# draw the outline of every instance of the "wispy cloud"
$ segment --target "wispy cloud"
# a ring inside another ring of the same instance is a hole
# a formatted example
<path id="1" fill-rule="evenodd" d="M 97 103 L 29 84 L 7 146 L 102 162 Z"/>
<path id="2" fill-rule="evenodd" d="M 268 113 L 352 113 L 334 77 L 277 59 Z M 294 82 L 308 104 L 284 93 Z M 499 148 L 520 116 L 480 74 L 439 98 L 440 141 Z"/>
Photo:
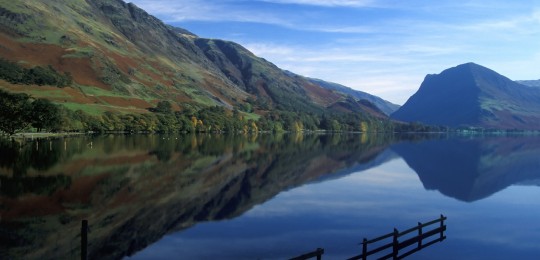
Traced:
<path id="1" fill-rule="evenodd" d="M 256 55 L 262 57 L 273 56 L 277 56 L 290 57 L 289 55 L 296 53 L 298 51 L 294 47 L 283 45 L 274 44 L 265 42 L 266 43 L 249 43 L 249 42 L 243 45 L 243 46 L 250 50 L 252 52 Z"/>
<path id="2" fill-rule="evenodd" d="M 364 7 L 373 5 L 375 1 L 371 0 L 261 0 L 259 1 L 281 4 L 288 4 L 311 5 L 316 6 L 337 7 Z"/>
<path id="3" fill-rule="evenodd" d="M 254 53 L 274 63 L 278 66 L 296 73 L 335 82 L 377 95 L 396 103 L 402 103 L 417 90 L 425 75 L 429 73 L 438 73 L 446 68 L 470 61 L 489 67 L 513 79 L 535 79 L 540 77 L 535 67 L 539 59 L 535 54 L 540 53 L 537 42 L 540 35 L 540 10 L 529 1 L 512 2 L 497 0 L 491 2 L 442 0 L 430 4 L 420 0 L 403 1 L 379 0 L 258 0 L 252 1 L 238 0 L 130 0 L 139 6 L 168 23 L 181 25 L 204 20 L 211 27 L 219 27 L 219 32 L 224 31 L 225 39 L 235 41 L 245 46 Z M 194 33 L 208 37 L 221 37 L 206 33 L 192 29 Z"/>
<path id="4" fill-rule="evenodd" d="M 166 22 L 171 23 L 189 21 L 224 22 L 238 22 L 267 24 L 274 25 L 289 29 L 304 31 L 335 33 L 371 33 L 375 32 L 374 28 L 370 26 L 354 24 L 340 24 L 334 22 L 330 24 L 311 12 L 305 13 L 299 11 L 281 12 L 269 12 L 269 10 L 259 8 L 255 6 L 243 4 L 242 1 L 214 1 L 192 0 L 170 1 L 172 0 L 132 0 L 130 1 L 152 14 L 158 16 Z M 349 7 L 353 6 L 357 7 L 364 6 L 373 1 L 336 1 L 280 0 L 262 0 L 259 2 L 265 2 L 283 4 L 300 4 L 320 6 L 342 6 Z"/>
<path id="5" fill-rule="evenodd" d="M 220 22 L 224 21 L 264 23 L 269 24 L 273 24 L 292 27 L 293 21 L 278 14 L 266 12 L 263 10 L 257 9 L 226 1 L 181 0 L 182 1 L 160 0 L 130 0 L 136 5 L 146 10 L 150 13 L 161 17 L 165 22 L 170 23 L 186 21 L 207 21 Z"/>
<path id="6" fill-rule="evenodd" d="M 437 73 L 447 66 L 455 66 L 460 61 L 450 62 L 446 61 L 432 60 L 437 57 L 456 54 L 460 51 L 460 46 L 447 46 L 435 44 L 436 40 L 422 43 L 408 42 L 397 42 L 393 44 L 377 44 L 353 41 L 346 43 L 310 46 L 311 45 L 288 45 L 250 42 L 240 40 L 243 45 L 255 54 L 273 62 L 280 67 L 304 75 L 338 83 L 379 96 L 396 103 L 403 104 L 408 98 L 419 86 L 425 75 L 429 73 Z"/>
<path id="7" fill-rule="evenodd" d="M 455 28 L 456 30 L 469 31 L 475 33 L 479 32 L 484 33 L 507 33 L 511 35 L 522 34 L 527 35 L 540 33 L 540 11 L 537 10 L 530 13 L 526 13 L 513 16 L 505 17 L 499 17 L 495 19 L 488 19 L 474 23 L 457 25 Z"/>
<path id="8" fill-rule="evenodd" d="M 316 26 L 311 25 L 311 26 L 298 27 L 294 27 L 297 29 L 311 31 L 323 32 L 332 33 L 344 33 L 355 34 L 359 33 L 364 34 L 369 33 L 373 33 L 377 32 L 376 28 L 372 26 L 352 26 L 346 25 L 342 26 L 336 25 L 332 26 L 326 25 L 314 25 Z"/>

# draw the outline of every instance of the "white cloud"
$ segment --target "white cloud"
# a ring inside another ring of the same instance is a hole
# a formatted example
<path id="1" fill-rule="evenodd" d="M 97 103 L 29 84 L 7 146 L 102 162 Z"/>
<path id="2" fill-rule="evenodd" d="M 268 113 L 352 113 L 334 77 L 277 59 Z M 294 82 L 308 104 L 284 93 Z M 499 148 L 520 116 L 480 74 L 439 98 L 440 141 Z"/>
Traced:
<path id="1" fill-rule="evenodd" d="M 454 66 L 459 63 L 434 61 L 433 58 L 458 52 L 457 47 L 446 47 L 437 45 L 404 43 L 377 45 L 355 46 L 342 44 L 338 49 L 334 44 L 312 46 L 308 45 L 290 45 L 246 42 L 240 39 L 241 44 L 258 56 L 263 57 L 280 67 L 305 76 L 318 78 L 337 83 L 378 96 L 397 104 L 402 104 L 417 90 L 426 74 L 439 72 L 448 66 Z"/>
<path id="2" fill-rule="evenodd" d="M 374 1 L 372 0 L 261 0 L 259 1 L 268 2 L 282 4 L 293 4 L 306 5 L 323 6 L 334 7 L 338 6 L 343 7 L 364 7 L 373 5 Z"/>
<path id="3" fill-rule="evenodd" d="M 269 13 L 263 10 L 254 9 L 240 5 L 234 5 L 226 1 L 217 2 L 215 1 L 189 0 L 176 1 L 166 0 L 132 0 L 132 2 L 153 15 L 159 16 L 167 23 L 186 21 L 213 21 L 217 22 L 222 21 L 249 22 L 270 24 L 274 24 L 288 27 L 292 27 L 294 23 L 288 19 L 284 18 L 278 14 Z"/>
<path id="4" fill-rule="evenodd" d="M 296 25 L 292 28 L 300 30 L 319 32 L 335 33 L 362 34 L 373 33 L 377 32 L 376 28 L 369 26 L 355 26 L 333 25 L 334 26 L 327 25 L 310 24 L 301 26 Z"/>
<path id="5" fill-rule="evenodd" d="M 289 57 L 297 51 L 294 47 L 288 46 L 269 43 L 244 43 L 243 46 L 259 57 Z"/>
<path id="6" fill-rule="evenodd" d="M 313 13 L 305 14 L 310 17 L 306 17 L 301 13 L 295 12 L 294 15 L 283 13 L 269 12 L 268 10 L 256 8 L 250 5 L 245 5 L 240 1 L 214 1 L 192 0 L 173 1 L 169 0 L 130 0 L 135 4 L 153 15 L 158 16 L 167 23 L 171 23 L 187 21 L 228 22 L 243 22 L 275 25 L 290 29 L 306 31 L 334 33 L 371 33 L 375 32 L 373 28 L 369 26 L 357 25 L 348 25 L 328 24 L 323 21 L 318 22 L 317 15 L 313 16 Z M 263 2 L 284 3 L 291 3 L 327 6 L 359 6 L 370 1 L 287 1 L 276 0 Z"/>
<path id="7" fill-rule="evenodd" d="M 251 28 L 257 24 L 275 25 L 255 36 L 253 30 L 228 32 L 229 39 L 240 43 L 257 55 L 266 59 L 285 69 L 304 75 L 338 83 L 379 96 L 395 103 L 402 104 L 417 90 L 426 74 L 437 73 L 449 67 L 472 61 L 491 68 L 512 79 L 538 79 L 540 74 L 536 69 L 539 59 L 540 48 L 537 44 L 540 33 L 540 11 L 528 2 L 510 3 L 502 1 L 489 2 L 441 0 L 435 4 L 418 1 L 399 2 L 383 0 L 370 1 L 336 0 L 260 0 L 256 1 L 208 0 L 131 0 L 137 5 L 167 22 L 184 21 L 204 21 L 224 23 L 229 21 L 250 23 Z M 328 15 L 327 11 L 344 11 L 331 8 L 315 8 L 311 7 L 356 7 L 347 9 L 361 11 L 357 19 L 336 19 L 336 14 Z M 290 8 L 283 6 L 275 10 L 260 8 L 269 4 L 295 4 Z"/>

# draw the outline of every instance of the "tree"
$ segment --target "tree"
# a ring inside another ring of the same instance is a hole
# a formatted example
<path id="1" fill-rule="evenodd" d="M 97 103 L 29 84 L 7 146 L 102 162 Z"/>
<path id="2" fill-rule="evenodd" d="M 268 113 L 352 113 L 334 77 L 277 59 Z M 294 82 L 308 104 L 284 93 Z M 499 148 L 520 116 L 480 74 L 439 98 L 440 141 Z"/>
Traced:
<path id="1" fill-rule="evenodd" d="M 197 119 L 195 116 L 192 116 L 191 119 L 191 124 L 194 129 L 197 127 L 198 120 Z"/>
<path id="2" fill-rule="evenodd" d="M 12 135 L 18 131 L 27 127 L 30 123 L 30 113 L 31 109 L 30 96 L 26 94 L 13 94 L 3 90 L 0 90 L 0 131 L 4 132 L 9 135 Z"/>
<path id="3" fill-rule="evenodd" d="M 159 101 L 156 106 L 155 111 L 159 113 L 172 113 L 172 106 L 169 101 Z"/>
<path id="4" fill-rule="evenodd" d="M 18 63 L 13 62 L 0 58 L 0 79 L 3 79 L 11 83 L 18 84 L 25 84 L 50 85 L 52 86 L 63 87 L 71 85 L 73 81 L 72 75 L 68 72 L 64 72 L 63 75 L 56 71 L 52 66 L 42 67 L 38 66 L 31 68 L 25 68 L 21 67 Z"/>
<path id="5" fill-rule="evenodd" d="M 57 106 L 46 99 L 38 99 L 31 103 L 30 109 L 31 107 L 30 114 L 30 121 L 32 126 L 36 128 L 39 133 L 44 129 L 52 130 L 58 127 L 61 123 L 60 118 L 60 111 Z"/>
<path id="6" fill-rule="evenodd" d="M 341 130 L 341 126 L 339 122 L 338 121 L 334 119 L 335 120 L 331 120 L 331 130 L 334 131 L 339 131 Z"/>
<path id="7" fill-rule="evenodd" d="M 360 131 L 364 133 L 367 133 L 368 131 L 368 123 L 366 121 L 362 121 L 361 123 L 360 121 Z"/>

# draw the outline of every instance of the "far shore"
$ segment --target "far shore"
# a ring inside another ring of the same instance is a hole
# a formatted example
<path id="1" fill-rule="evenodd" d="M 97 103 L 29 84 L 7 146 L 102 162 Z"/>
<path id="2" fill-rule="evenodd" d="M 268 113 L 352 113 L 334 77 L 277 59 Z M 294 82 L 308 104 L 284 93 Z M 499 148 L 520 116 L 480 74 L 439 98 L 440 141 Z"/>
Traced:
<path id="1" fill-rule="evenodd" d="M 451 131 L 433 132 L 389 132 L 392 134 L 451 134 L 460 136 L 495 135 L 495 136 L 502 135 L 540 135 L 540 130 L 513 130 L 477 129 L 471 128 L 473 129 L 456 129 Z M 75 136 L 79 136 L 91 134 L 157 134 L 152 132 L 138 132 L 114 131 L 101 133 L 89 131 L 91 132 L 38 132 L 40 133 L 32 132 L 27 132 L 17 133 L 13 135 L 2 135 L 0 131 L 0 138 L 5 138 L 15 140 L 27 140 L 40 139 L 57 138 Z M 351 131 L 353 132 L 345 131 L 347 132 L 335 131 L 316 130 L 312 131 L 301 131 L 305 134 L 314 133 L 346 133 L 361 134 L 362 132 Z M 260 131 L 257 133 L 271 133 L 271 131 Z M 215 134 L 223 134 L 227 132 L 211 132 Z M 289 131 L 285 131 L 281 133 L 292 133 Z M 371 134 L 382 134 L 378 132 L 376 133 L 368 133 Z M 186 134 L 186 132 L 182 132 L 181 134 Z"/>
<path id="2" fill-rule="evenodd" d="M 64 132 L 54 133 L 48 132 L 45 132 L 41 133 L 17 133 L 11 136 L 10 137 L 10 138 L 17 139 L 41 139 L 45 138 L 62 137 L 80 135 L 84 135 L 87 133 L 79 132 Z"/>

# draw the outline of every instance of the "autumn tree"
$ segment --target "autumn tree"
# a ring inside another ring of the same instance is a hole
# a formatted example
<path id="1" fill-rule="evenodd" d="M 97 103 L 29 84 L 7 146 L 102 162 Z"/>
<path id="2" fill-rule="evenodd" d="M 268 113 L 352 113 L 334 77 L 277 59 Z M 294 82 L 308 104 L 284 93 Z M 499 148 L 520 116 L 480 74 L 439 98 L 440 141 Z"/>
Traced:
<path id="1" fill-rule="evenodd" d="M 360 131 L 364 133 L 368 132 L 368 123 L 366 121 L 362 121 L 360 124 Z"/>

